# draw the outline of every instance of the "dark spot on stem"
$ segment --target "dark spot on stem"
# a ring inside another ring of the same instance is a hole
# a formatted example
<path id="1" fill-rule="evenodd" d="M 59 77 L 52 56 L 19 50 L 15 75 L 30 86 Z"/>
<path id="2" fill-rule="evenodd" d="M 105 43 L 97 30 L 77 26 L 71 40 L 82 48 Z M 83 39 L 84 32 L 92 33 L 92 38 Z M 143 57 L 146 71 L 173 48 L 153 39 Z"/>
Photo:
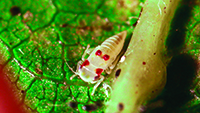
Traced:
<path id="1" fill-rule="evenodd" d="M 115 74 L 115 77 L 118 78 L 120 74 L 121 70 L 122 69 L 118 69 Z"/>
<path id="2" fill-rule="evenodd" d="M 20 7 L 16 6 L 12 6 L 14 7 L 11 7 L 10 12 L 12 16 L 15 16 L 19 14 L 21 10 Z"/>
<path id="3" fill-rule="evenodd" d="M 145 63 L 147 62 L 143 62 L 143 65 L 147 64 Z"/>
<path id="4" fill-rule="evenodd" d="M 124 107 L 123 103 L 119 103 L 118 106 L 118 110 L 121 111 L 125 108 Z"/>
<path id="5" fill-rule="evenodd" d="M 153 54 L 156 55 L 156 53 Z"/>

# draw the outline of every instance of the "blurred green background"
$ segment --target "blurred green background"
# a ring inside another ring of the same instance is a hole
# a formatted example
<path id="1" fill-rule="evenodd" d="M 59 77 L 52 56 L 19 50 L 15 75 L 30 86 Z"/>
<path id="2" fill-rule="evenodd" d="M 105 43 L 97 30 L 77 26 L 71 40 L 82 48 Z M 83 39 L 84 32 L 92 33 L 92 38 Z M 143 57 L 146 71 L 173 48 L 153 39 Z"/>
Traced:
<path id="1" fill-rule="evenodd" d="M 31 1 L 25 0 L 0 0 L 0 51 L 1 57 L 0 61 L 1 69 L 5 74 L 7 78 L 14 87 L 14 93 L 21 103 L 24 103 L 23 107 L 29 112 L 49 113 L 47 112 L 56 113 L 73 112 L 73 113 L 94 111 L 92 112 L 103 112 L 105 108 L 105 103 L 110 99 L 106 95 L 104 90 L 101 85 L 92 97 L 91 93 L 93 86 L 86 83 L 77 77 L 72 80 L 68 80 L 73 74 L 68 68 L 65 62 L 67 61 L 75 71 L 77 62 L 80 60 L 85 48 L 89 43 L 92 48 L 102 43 L 108 37 L 120 32 L 120 31 L 127 30 L 130 36 L 134 29 L 142 7 L 145 0 L 103 0 L 99 1 L 91 0 L 35 0 Z M 173 43 L 166 43 L 166 45 L 169 49 L 169 56 L 173 56 L 172 60 L 180 59 L 182 58 L 181 62 L 189 62 L 193 67 L 193 62 L 199 66 L 200 58 L 200 4 L 198 0 L 193 0 L 190 5 L 183 1 L 185 15 L 180 15 L 176 18 L 180 20 L 182 16 L 183 22 L 188 21 L 184 24 L 180 23 L 172 23 L 172 29 L 176 28 L 173 26 L 179 26 L 180 32 L 184 34 L 184 39 L 180 39 L 181 44 L 177 45 L 179 39 L 169 38 L 167 42 L 175 42 Z M 195 112 L 200 111 L 200 102 L 199 98 L 200 94 L 199 79 L 198 81 L 199 72 L 198 68 L 195 68 L 196 75 L 193 80 L 193 85 L 189 84 L 190 93 L 191 97 L 179 107 L 180 112 Z M 173 95 L 173 90 L 169 90 L 171 86 L 169 85 L 158 99 L 163 98 L 177 98 L 180 94 L 173 96 L 175 97 L 166 96 L 166 94 Z M 171 62 L 168 67 L 169 70 L 176 69 L 176 62 Z M 178 76 L 175 81 L 173 77 L 171 79 L 174 84 L 181 80 Z M 167 109 L 168 104 L 166 104 L 165 109 Z M 190 65 L 188 63 L 182 65 Z"/>

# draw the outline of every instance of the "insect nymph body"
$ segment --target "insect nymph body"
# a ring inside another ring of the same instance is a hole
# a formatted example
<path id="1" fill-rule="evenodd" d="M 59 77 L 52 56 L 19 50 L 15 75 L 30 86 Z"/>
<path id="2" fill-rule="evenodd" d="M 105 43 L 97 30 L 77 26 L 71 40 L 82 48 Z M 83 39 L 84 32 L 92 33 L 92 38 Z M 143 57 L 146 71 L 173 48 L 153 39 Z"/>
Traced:
<path id="1" fill-rule="evenodd" d="M 104 41 L 101 45 L 96 47 L 91 53 L 87 59 L 84 59 L 85 54 L 88 52 L 89 45 L 87 48 L 84 53 L 82 57 L 83 62 L 79 62 L 77 66 L 77 71 L 75 72 L 69 67 L 74 73 L 74 75 L 69 79 L 71 79 L 77 75 L 79 75 L 82 80 L 86 82 L 94 84 L 95 82 L 96 84 L 93 89 L 92 95 L 94 94 L 95 90 L 104 79 L 104 76 L 101 75 L 104 70 L 107 74 L 110 74 L 112 69 L 114 68 L 117 63 L 118 59 L 119 59 L 119 55 L 124 45 L 124 43 L 127 33 L 128 32 L 124 31 L 120 33 L 111 37 L 110 37 Z M 111 87 L 107 85 L 107 87 L 108 87 L 110 88 Z M 69 66 L 68 63 L 67 65 Z"/>

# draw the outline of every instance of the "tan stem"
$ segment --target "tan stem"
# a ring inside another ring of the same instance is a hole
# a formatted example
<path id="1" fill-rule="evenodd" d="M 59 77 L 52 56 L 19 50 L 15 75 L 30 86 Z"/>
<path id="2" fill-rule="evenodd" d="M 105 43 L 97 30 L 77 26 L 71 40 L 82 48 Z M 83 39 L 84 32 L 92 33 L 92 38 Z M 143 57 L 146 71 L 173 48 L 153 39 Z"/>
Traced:
<path id="1" fill-rule="evenodd" d="M 105 113 L 138 113 L 141 105 L 147 101 L 156 97 L 162 90 L 165 85 L 166 81 L 166 63 L 164 63 L 167 58 L 164 57 L 163 52 L 165 51 L 164 42 L 166 38 L 169 31 L 170 23 L 173 17 L 177 7 L 180 0 L 147 0 L 143 9 L 143 11 L 138 24 L 135 29 L 131 40 L 127 50 L 125 54 L 126 58 L 125 61 L 118 66 L 117 69 L 121 68 L 121 72 L 115 83 L 113 87 L 113 92 L 111 96 L 111 99 Z M 115 72 L 112 73 L 114 76 Z"/>

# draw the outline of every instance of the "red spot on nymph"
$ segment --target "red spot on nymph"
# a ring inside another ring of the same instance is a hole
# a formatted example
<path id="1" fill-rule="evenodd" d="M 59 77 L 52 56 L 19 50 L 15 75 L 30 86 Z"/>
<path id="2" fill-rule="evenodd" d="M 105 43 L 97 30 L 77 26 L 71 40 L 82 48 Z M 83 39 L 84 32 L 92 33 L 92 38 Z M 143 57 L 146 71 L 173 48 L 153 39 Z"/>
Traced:
<path id="1" fill-rule="evenodd" d="M 109 58 L 110 56 L 106 54 L 106 55 L 103 56 L 103 58 L 105 61 L 109 60 Z"/>
<path id="2" fill-rule="evenodd" d="M 99 75 L 103 72 L 103 69 L 99 68 L 96 69 L 96 74 Z"/>
<path id="3" fill-rule="evenodd" d="M 80 69 L 84 66 L 85 66 L 89 65 L 89 61 L 86 59 L 80 67 Z"/>
<path id="4" fill-rule="evenodd" d="M 97 50 L 95 54 L 95 55 L 100 56 L 102 54 L 101 50 Z"/>

